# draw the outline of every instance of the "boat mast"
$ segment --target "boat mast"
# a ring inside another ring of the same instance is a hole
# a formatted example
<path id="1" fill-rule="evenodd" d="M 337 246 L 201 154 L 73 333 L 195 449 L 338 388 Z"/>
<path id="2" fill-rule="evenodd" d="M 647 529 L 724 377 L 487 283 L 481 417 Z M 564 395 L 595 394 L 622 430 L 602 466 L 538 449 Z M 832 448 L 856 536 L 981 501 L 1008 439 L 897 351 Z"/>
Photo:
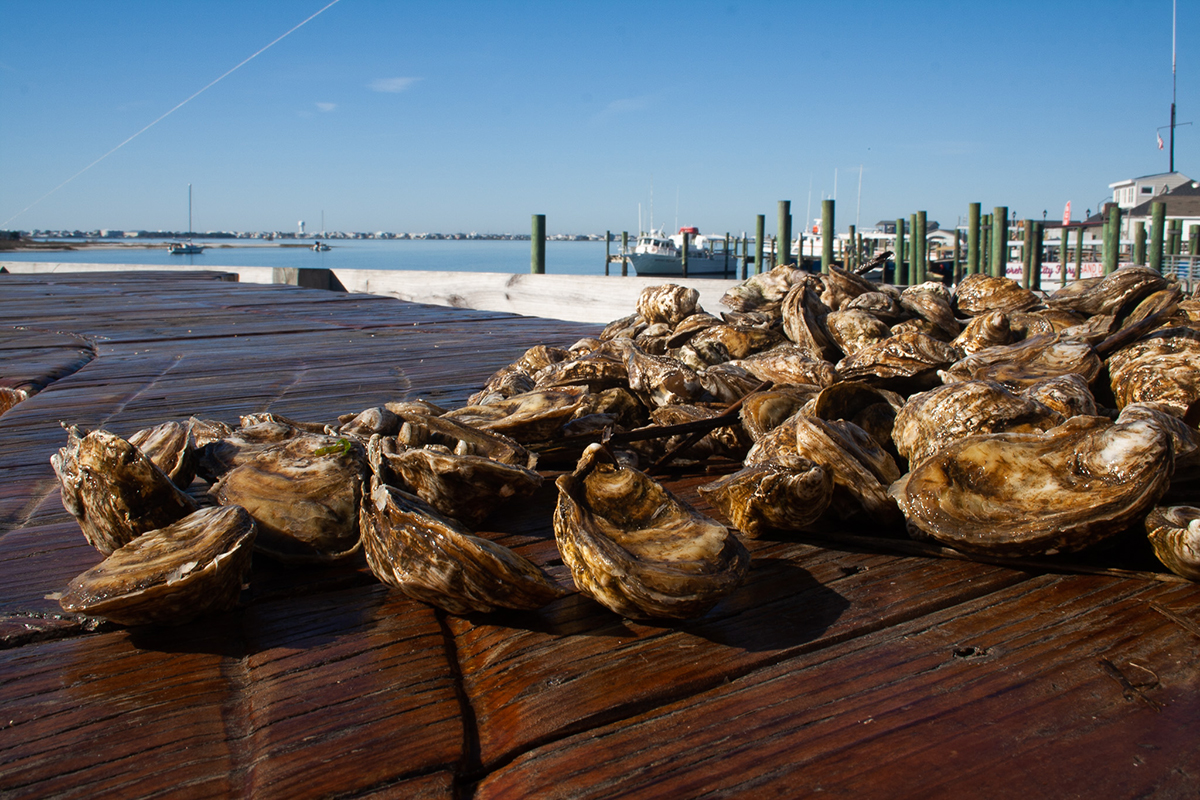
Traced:
<path id="1" fill-rule="evenodd" d="M 188 187 L 189 203 L 189 214 L 188 233 L 188 237 L 192 238 L 192 184 L 189 183 Z"/>
<path id="2" fill-rule="evenodd" d="M 1170 116 L 1170 139 L 1169 172 L 1174 173 L 1174 138 L 1176 123 L 1176 32 L 1177 0 L 1173 0 L 1172 48 L 1172 100 Z"/>

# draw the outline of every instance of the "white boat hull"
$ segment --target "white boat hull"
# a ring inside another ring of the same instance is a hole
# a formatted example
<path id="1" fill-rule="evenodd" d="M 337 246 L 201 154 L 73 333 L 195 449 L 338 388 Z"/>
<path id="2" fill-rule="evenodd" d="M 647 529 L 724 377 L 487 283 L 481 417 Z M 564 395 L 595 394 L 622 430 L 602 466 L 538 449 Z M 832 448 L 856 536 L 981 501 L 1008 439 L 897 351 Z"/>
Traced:
<path id="1" fill-rule="evenodd" d="M 628 257 L 637 275 L 645 277 L 683 277 L 682 266 L 679 256 L 641 253 L 632 253 Z M 705 256 L 689 255 L 688 264 L 688 277 L 710 276 L 721 277 L 726 275 L 726 258 L 724 254 L 714 256 Z M 728 262 L 728 274 L 732 276 L 737 272 L 737 262 L 731 257 Z"/>

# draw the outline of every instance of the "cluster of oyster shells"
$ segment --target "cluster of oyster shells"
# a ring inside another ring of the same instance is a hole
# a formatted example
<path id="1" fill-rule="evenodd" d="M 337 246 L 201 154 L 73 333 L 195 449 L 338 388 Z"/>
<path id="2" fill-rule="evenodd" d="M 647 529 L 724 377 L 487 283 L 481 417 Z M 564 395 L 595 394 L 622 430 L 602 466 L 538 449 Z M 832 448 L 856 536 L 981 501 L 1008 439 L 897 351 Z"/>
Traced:
<path id="1" fill-rule="evenodd" d="M 538 345 L 495 373 L 463 408 L 445 409 L 424 401 L 400 401 L 341 417 L 336 424 L 301 423 L 265 413 L 242 418 L 239 427 L 194 419 L 141 431 L 127 441 L 102 430 L 68 432 L 68 444 L 53 459 L 65 506 L 107 560 L 75 580 L 62 599 L 64 608 L 132 624 L 182 621 L 189 615 L 232 607 L 250 568 L 250 549 L 282 561 L 337 561 L 362 550 L 379 580 L 452 613 L 536 608 L 565 593 L 544 571 L 479 530 L 503 504 L 534 494 L 549 471 L 558 471 L 555 539 L 577 589 L 624 617 L 675 618 L 699 615 L 738 587 L 751 563 L 740 538 L 800 532 L 910 536 L 986 557 L 1046 556 L 1098 547 L 1143 528 L 1166 567 L 1194 581 L 1200 573 L 1200 514 L 1190 490 L 1200 451 L 1196 421 L 1200 384 L 1200 305 L 1155 271 L 1133 266 L 1041 296 L 1005 278 L 970 274 L 953 291 L 937 282 L 905 288 L 879 285 L 839 268 L 819 276 L 784 266 L 741 282 L 721 300 L 732 310 L 717 317 L 698 307 L 696 290 L 669 284 L 643 290 L 634 313 L 567 348 Z M 673 497 L 651 474 L 668 462 L 706 466 L 725 473 L 698 491 L 734 529 Z"/>

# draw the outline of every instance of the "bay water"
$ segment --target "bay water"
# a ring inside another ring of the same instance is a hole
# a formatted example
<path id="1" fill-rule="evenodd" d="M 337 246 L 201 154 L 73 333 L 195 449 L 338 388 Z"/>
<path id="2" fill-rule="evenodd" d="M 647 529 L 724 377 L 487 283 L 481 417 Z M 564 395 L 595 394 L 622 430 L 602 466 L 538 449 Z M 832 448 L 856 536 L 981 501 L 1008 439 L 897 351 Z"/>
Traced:
<path id="1" fill-rule="evenodd" d="M 255 240 L 201 239 L 193 240 L 208 247 L 200 255 L 170 255 L 165 242 L 147 247 L 113 243 L 113 247 L 91 246 L 74 250 L 48 251 L 0 252 L 0 261 L 158 265 L 185 265 L 201 267 L 318 267 L 334 269 L 409 270 L 529 273 L 531 260 L 531 243 L 526 240 L 405 240 L 343 239 L 327 240 L 330 250 L 317 252 L 295 240 L 285 240 L 284 244 Z M 546 242 L 546 270 L 547 274 L 604 275 L 606 246 L 603 241 L 551 241 Z M 614 256 L 620 251 L 619 241 L 609 245 Z M 615 262 L 610 267 L 619 275 L 620 264 Z"/>

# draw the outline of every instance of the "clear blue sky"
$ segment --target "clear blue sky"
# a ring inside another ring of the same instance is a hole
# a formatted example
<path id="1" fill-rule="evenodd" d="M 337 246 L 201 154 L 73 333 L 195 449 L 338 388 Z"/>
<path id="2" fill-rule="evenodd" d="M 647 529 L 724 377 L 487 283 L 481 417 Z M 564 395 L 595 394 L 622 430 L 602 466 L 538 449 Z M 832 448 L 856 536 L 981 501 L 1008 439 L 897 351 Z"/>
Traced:
<path id="1" fill-rule="evenodd" d="M 528 232 L 531 214 L 545 213 L 549 233 L 633 230 L 653 212 L 656 225 L 698 225 L 703 232 L 751 230 L 759 212 L 774 232 L 778 200 L 790 200 L 797 224 L 836 191 L 838 229 L 927 210 L 931 219 L 952 226 L 972 202 L 1010 206 L 1020 217 L 1059 218 L 1068 199 L 1077 218 L 1109 197 L 1109 182 L 1167 170 L 1167 152 L 1156 149 L 1156 128 L 1170 122 L 1172 0 L 1107 0 L 839 2 L 398 2 L 342 0 L 77 177 L 71 177 L 315 12 L 329 1 L 249 2 L 83 2 L 0 0 L 0 229 L 184 229 L 191 182 L 196 230 L 292 230 L 297 220 L 334 230 Z M 1200 178 L 1200 0 L 1178 1 L 1178 121 L 1176 140 L 1176 170 Z"/>

